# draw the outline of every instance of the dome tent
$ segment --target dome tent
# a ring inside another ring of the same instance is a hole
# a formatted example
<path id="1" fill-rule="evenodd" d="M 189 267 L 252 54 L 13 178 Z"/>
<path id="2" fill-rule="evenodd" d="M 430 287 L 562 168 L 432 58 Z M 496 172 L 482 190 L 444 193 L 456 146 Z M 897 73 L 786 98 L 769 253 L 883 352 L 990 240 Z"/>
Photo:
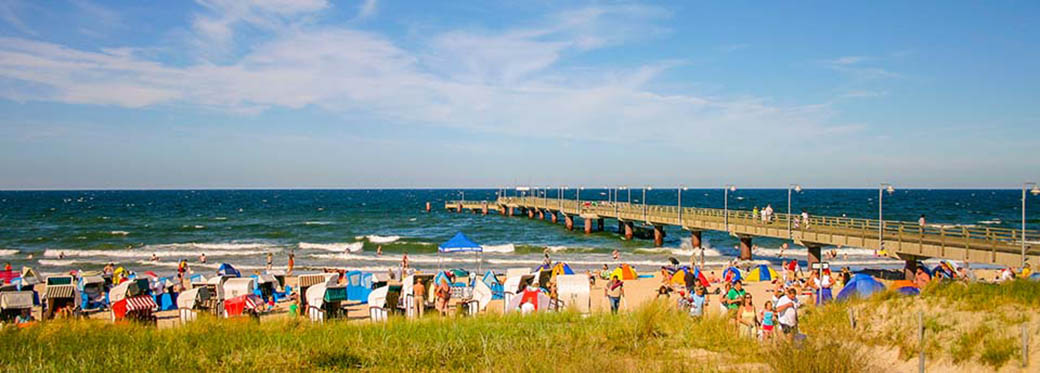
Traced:
<path id="1" fill-rule="evenodd" d="M 868 297 L 873 293 L 885 290 L 885 286 L 868 274 L 860 273 L 856 273 L 852 278 L 845 286 L 837 296 L 838 301 L 854 297 Z"/>

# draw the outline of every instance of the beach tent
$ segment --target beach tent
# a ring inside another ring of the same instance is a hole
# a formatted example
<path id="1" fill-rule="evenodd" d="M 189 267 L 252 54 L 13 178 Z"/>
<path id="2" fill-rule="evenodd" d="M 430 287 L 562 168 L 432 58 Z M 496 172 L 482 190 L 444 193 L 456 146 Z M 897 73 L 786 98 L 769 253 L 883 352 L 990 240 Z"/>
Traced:
<path id="1" fill-rule="evenodd" d="M 742 277 L 740 271 L 735 267 L 730 267 L 723 271 L 723 277 L 725 282 L 735 283 L 737 281 L 741 281 Z"/>
<path id="2" fill-rule="evenodd" d="M 534 273 L 535 273 L 539 272 L 543 270 L 550 270 L 553 268 L 549 265 L 544 263 L 542 264 L 541 264 L 529 272 Z"/>
<path id="3" fill-rule="evenodd" d="M 504 288 L 502 283 L 498 279 L 492 270 L 488 270 L 479 281 L 483 282 L 492 291 L 492 300 L 499 299 L 503 299 L 503 294 Z"/>
<path id="4" fill-rule="evenodd" d="M 462 253 L 469 252 L 478 254 L 477 258 L 478 270 L 479 268 L 479 256 L 483 251 L 483 247 L 469 239 L 461 232 L 457 232 L 452 238 L 438 246 L 438 251 L 441 253 Z"/>
<path id="5" fill-rule="evenodd" d="M 557 305 L 557 309 L 568 307 L 578 312 L 585 314 L 589 313 L 591 309 L 591 287 L 589 282 L 587 276 L 580 274 L 559 275 L 556 279 L 557 283 L 558 297 L 562 305 Z"/>
<path id="6" fill-rule="evenodd" d="M 777 272 L 765 264 L 761 264 L 756 266 L 748 273 L 746 277 L 746 281 L 751 282 L 771 281 L 779 279 L 780 277 Z"/>
<path id="7" fill-rule="evenodd" d="M 939 264 L 935 266 L 931 272 L 932 276 L 938 276 L 942 278 L 949 279 L 956 279 L 956 271 L 958 267 L 956 264 L 948 260 L 941 260 Z"/>
<path id="8" fill-rule="evenodd" d="M 1040 272 L 1038 272 L 1030 275 L 1029 279 L 1035 281 L 1040 281 Z"/>
<path id="9" fill-rule="evenodd" d="M 370 273 L 365 273 L 358 271 L 351 271 L 346 274 L 347 284 L 346 288 L 347 300 L 356 301 L 363 303 L 367 302 L 368 296 L 372 289 L 372 283 L 373 275 Z"/>
<path id="10" fill-rule="evenodd" d="M 845 285 L 837 296 L 838 301 L 853 297 L 867 297 L 876 292 L 885 290 L 885 286 L 868 274 L 860 273 L 856 273 L 849 282 L 849 283 Z"/>
<path id="11" fill-rule="evenodd" d="M 219 267 L 217 272 L 219 276 L 230 277 L 241 277 L 241 273 L 231 265 L 227 263 L 222 263 Z"/>
<path id="12" fill-rule="evenodd" d="M 558 262 L 552 269 L 552 278 L 556 278 L 559 275 L 572 275 L 575 273 L 568 264 L 563 262 Z"/>
<path id="13" fill-rule="evenodd" d="M 916 295 L 920 294 L 920 290 L 914 282 L 906 280 L 899 280 L 893 282 L 891 288 L 905 295 Z"/>
<path id="14" fill-rule="evenodd" d="M 689 289 L 693 289 L 696 284 L 708 288 L 709 284 L 705 276 L 697 269 L 691 271 L 688 267 L 684 266 L 675 271 L 670 280 L 670 283 L 674 285 L 680 285 L 685 286 Z"/>
<path id="15" fill-rule="evenodd" d="M 627 264 L 622 264 L 613 271 L 611 275 L 612 277 L 616 276 L 622 280 L 634 280 L 638 278 L 638 275 L 634 269 L 634 268 Z"/>

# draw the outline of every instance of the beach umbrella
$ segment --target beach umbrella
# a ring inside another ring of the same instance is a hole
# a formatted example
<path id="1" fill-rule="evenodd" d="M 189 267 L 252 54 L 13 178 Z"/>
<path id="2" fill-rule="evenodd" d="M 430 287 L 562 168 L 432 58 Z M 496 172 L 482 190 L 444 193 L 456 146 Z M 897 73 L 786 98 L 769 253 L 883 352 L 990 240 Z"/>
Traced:
<path id="1" fill-rule="evenodd" d="M 457 232 L 452 238 L 438 246 L 438 251 L 441 253 L 450 253 L 471 252 L 477 254 L 478 270 L 479 272 L 479 255 L 484 250 L 482 246 L 472 241 L 461 232 Z"/>
<path id="2" fill-rule="evenodd" d="M 736 267 L 732 267 L 727 268 L 723 273 L 723 277 L 727 282 L 734 283 L 743 280 L 740 271 Z"/>
<path id="3" fill-rule="evenodd" d="M 227 263 L 222 263 L 218 269 L 218 276 L 235 277 L 241 277 L 241 273 L 231 265 Z"/>
<path id="4" fill-rule="evenodd" d="M 1029 278 L 1034 281 L 1040 281 L 1040 272 L 1036 273 L 1033 273 Z"/>
<path id="5" fill-rule="evenodd" d="M 900 280 L 893 282 L 892 287 L 893 288 L 900 293 L 906 295 L 920 295 L 920 290 L 917 285 L 910 281 L 906 280 Z"/>

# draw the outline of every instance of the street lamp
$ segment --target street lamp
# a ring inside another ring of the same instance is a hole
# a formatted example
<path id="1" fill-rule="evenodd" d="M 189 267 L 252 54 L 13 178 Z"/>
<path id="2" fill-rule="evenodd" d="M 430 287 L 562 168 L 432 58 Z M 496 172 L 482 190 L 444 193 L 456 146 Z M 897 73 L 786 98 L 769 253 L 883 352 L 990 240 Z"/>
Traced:
<path id="1" fill-rule="evenodd" d="M 678 221 L 681 228 L 683 224 L 682 213 L 682 201 L 681 203 L 682 191 L 688 190 L 686 189 L 688 188 L 681 184 L 677 190 L 677 197 L 678 195 L 677 202 L 677 209 Z"/>
<path id="2" fill-rule="evenodd" d="M 879 186 L 879 234 L 878 239 L 879 245 L 878 250 L 883 250 L 883 234 L 884 230 L 883 209 L 883 192 L 886 191 L 890 194 L 894 193 L 895 189 L 891 184 L 885 183 L 881 183 Z"/>
<path id="3" fill-rule="evenodd" d="M 461 197 L 463 204 L 465 201 L 465 193 L 464 191 L 460 191 Z"/>
<path id="4" fill-rule="evenodd" d="M 1022 262 L 1021 267 L 1024 268 L 1026 263 L 1026 196 L 1026 191 L 1031 185 L 1032 187 L 1030 193 L 1035 196 L 1040 195 L 1040 186 L 1034 182 L 1027 182 L 1023 184 L 1022 195 L 1022 219 L 1021 242 L 1021 257 Z"/>
<path id="5" fill-rule="evenodd" d="M 792 210 L 791 206 L 792 196 L 792 191 L 800 193 L 802 191 L 802 187 L 797 184 L 790 184 L 788 190 L 788 208 L 787 214 L 788 226 L 789 240 L 793 238 L 792 231 L 792 214 L 791 216 Z"/>
<path id="6" fill-rule="evenodd" d="M 644 221 L 649 222 L 647 216 L 647 211 L 646 194 L 647 190 L 653 190 L 651 189 L 653 188 L 648 185 L 643 188 L 642 192 L 643 212 L 644 217 Z"/>
<path id="7" fill-rule="evenodd" d="M 736 192 L 736 186 L 731 184 L 724 185 L 724 220 L 725 228 L 727 232 L 729 231 L 728 226 L 728 192 Z"/>
<path id="8" fill-rule="evenodd" d="M 579 215 L 580 214 L 582 210 L 582 206 L 580 196 L 580 191 L 584 190 L 584 187 L 578 187 L 576 192 L 576 196 L 578 207 L 577 206 Z"/>

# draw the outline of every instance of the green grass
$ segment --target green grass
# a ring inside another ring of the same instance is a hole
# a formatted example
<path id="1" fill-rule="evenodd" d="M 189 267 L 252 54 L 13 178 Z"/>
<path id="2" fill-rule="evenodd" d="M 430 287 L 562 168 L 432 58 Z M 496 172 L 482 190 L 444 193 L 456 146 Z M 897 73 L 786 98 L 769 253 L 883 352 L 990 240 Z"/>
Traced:
<path id="1" fill-rule="evenodd" d="M 648 303 L 632 313 L 581 315 L 569 312 L 519 316 L 486 315 L 474 318 L 428 318 L 412 322 L 395 317 L 383 324 L 333 321 L 320 325 L 301 319 L 255 323 L 246 319 L 220 320 L 204 317 L 183 327 L 164 329 L 99 321 L 49 321 L 26 329 L 0 328 L 0 371 L 97 371 L 139 369 L 150 371 L 284 371 L 295 369 L 322 371 L 362 370 L 379 371 L 585 371 L 608 372 L 637 371 L 809 371 L 844 372 L 871 371 L 886 363 L 873 360 L 872 347 L 897 348 L 904 360 L 917 355 L 917 310 L 938 308 L 985 313 L 986 317 L 971 322 L 938 314 L 925 314 L 930 343 L 926 348 L 930 359 L 945 357 L 959 364 L 982 364 L 996 369 L 1019 359 L 1014 331 L 1022 321 L 1032 320 L 1034 316 L 1020 316 L 1018 310 L 1040 307 L 1040 284 L 1022 281 L 998 286 L 983 284 L 941 284 L 929 287 L 920 298 L 882 294 L 866 300 L 838 303 L 821 308 L 805 307 L 800 327 L 809 337 L 804 343 L 763 343 L 741 338 L 731 320 L 715 317 L 694 319 L 663 303 Z M 854 310 L 859 325 L 853 329 L 848 322 L 848 310 Z"/>

